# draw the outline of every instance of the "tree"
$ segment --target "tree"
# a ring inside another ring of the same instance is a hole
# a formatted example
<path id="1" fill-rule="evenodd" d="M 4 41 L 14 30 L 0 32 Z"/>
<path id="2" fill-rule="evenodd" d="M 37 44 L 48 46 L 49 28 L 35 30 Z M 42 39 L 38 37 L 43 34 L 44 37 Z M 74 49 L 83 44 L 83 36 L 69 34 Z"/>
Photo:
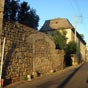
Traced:
<path id="1" fill-rule="evenodd" d="M 11 9 L 10 10 L 10 20 L 15 21 L 17 20 L 17 14 L 19 9 L 19 5 L 17 1 L 13 0 L 12 0 L 10 4 Z"/>
<path id="2" fill-rule="evenodd" d="M 4 22 L 11 21 L 16 21 L 17 17 L 17 14 L 19 7 L 18 1 L 12 0 L 5 0 L 5 4 L 4 13 Z"/>
<path id="3" fill-rule="evenodd" d="M 12 21 L 15 22 L 16 21 L 22 24 L 26 25 L 35 29 L 37 29 L 39 20 L 39 16 L 37 15 L 35 10 L 30 8 L 30 7 L 27 2 L 23 1 L 22 3 L 19 3 L 18 0 L 5 0 L 5 4 L 4 15 L 4 23 L 8 21 Z"/>
<path id="4" fill-rule="evenodd" d="M 4 19 L 3 17 L 5 23 L 7 21 L 11 18 L 9 18 L 10 8 L 10 0 L 5 0 L 4 11 Z"/>
<path id="5" fill-rule="evenodd" d="M 81 38 L 84 39 L 84 35 L 82 34 L 80 34 Z"/>
<path id="6" fill-rule="evenodd" d="M 58 49 L 65 49 L 66 47 L 66 41 L 67 39 L 64 34 L 60 33 L 59 31 L 55 31 L 54 36 L 56 47 Z"/>
<path id="7" fill-rule="evenodd" d="M 71 54 L 76 54 L 77 52 L 77 43 L 73 41 L 72 41 L 68 43 L 65 49 L 65 59 L 64 59 L 66 66 L 71 66 L 72 64 Z"/>
<path id="8" fill-rule="evenodd" d="M 31 9 L 29 13 L 28 13 L 26 17 L 28 17 L 27 22 L 28 26 L 33 27 L 31 28 L 37 29 L 39 20 L 39 16 L 36 14 L 36 10 L 35 9 Z"/>
<path id="9" fill-rule="evenodd" d="M 66 54 L 71 55 L 72 54 L 76 54 L 77 50 L 77 43 L 73 41 L 72 41 L 68 43 L 65 51 L 66 51 Z"/>
<path id="10" fill-rule="evenodd" d="M 18 13 L 18 21 L 21 23 L 31 27 L 35 29 L 37 29 L 39 20 L 39 16 L 37 15 L 35 10 L 30 8 L 31 7 L 29 7 L 27 2 L 22 2 L 24 3 L 21 3 L 20 9 Z M 30 11 L 29 12 L 29 10 L 30 10 Z"/>
<path id="11" fill-rule="evenodd" d="M 24 1 L 24 2 L 21 3 L 19 8 L 18 15 L 18 21 L 21 23 L 26 23 L 23 21 L 25 21 L 27 17 L 25 16 L 27 15 L 29 10 L 30 10 L 30 6 L 28 6 L 28 3 Z"/>
<path id="12" fill-rule="evenodd" d="M 29 18 L 30 22 L 29 21 L 30 25 L 29 26 L 36 29 L 38 27 L 39 17 L 36 13 L 36 10 L 35 9 L 31 9 L 29 14 Z"/>

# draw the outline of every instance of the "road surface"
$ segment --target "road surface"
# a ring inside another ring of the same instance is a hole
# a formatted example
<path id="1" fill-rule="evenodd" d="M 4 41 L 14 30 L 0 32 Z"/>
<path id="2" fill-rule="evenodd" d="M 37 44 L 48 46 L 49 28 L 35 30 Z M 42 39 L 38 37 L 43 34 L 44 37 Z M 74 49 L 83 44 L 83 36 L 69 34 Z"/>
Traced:
<path id="1" fill-rule="evenodd" d="M 74 67 L 70 67 L 64 70 L 54 73 L 49 74 L 38 78 L 34 79 L 31 81 L 24 81 L 13 84 L 6 87 L 4 88 L 88 88 L 88 63 L 84 63 L 86 64 L 80 66 Z"/>

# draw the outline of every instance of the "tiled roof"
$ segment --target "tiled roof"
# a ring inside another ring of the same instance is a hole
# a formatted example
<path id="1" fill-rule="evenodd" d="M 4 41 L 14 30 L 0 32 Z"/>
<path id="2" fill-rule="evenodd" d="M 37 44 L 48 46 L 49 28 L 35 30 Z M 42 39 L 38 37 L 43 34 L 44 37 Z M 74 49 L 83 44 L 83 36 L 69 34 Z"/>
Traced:
<path id="1" fill-rule="evenodd" d="M 46 20 L 44 24 L 40 30 L 41 32 L 52 31 L 58 29 L 71 29 L 74 33 L 75 31 L 75 29 L 69 21 L 68 19 L 64 18 L 55 18 L 57 19 Z M 78 32 L 76 32 L 78 38 L 79 37 L 81 41 L 82 42 L 85 44 L 87 43 L 83 40 Z"/>
<path id="2" fill-rule="evenodd" d="M 73 27 L 69 21 L 65 18 L 55 18 L 57 19 L 46 20 L 44 24 L 40 30 L 41 31 L 47 31 L 55 29 L 64 29 L 73 28 Z"/>

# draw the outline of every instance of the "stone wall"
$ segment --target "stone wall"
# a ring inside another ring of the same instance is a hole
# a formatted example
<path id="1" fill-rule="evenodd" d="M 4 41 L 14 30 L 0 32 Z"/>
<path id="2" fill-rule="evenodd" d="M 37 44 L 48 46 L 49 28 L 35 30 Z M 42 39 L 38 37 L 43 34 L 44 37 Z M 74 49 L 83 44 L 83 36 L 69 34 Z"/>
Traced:
<path id="1" fill-rule="evenodd" d="M 38 33 L 30 35 L 27 39 L 28 43 L 30 39 L 32 43 L 33 41 L 33 56 L 34 60 L 33 58 L 34 68 L 33 66 L 34 72 L 45 74 L 43 73 L 48 73 L 52 71 L 53 69 L 55 71 L 61 69 L 62 67 L 61 68 L 62 61 L 60 61 L 64 59 L 63 56 L 65 54 L 60 54 L 59 50 L 56 50 L 55 47 L 54 41 L 51 40 L 46 34 L 38 32 Z"/>
<path id="2" fill-rule="evenodd" d="M 25 26 L 18 23 L 13 24 L 8 22 L 4 28 L 2 36 L 3 36 L 2 39 L 2 43 L 3 41 L 3 37 L 5 36 L 6 37 L 5 50 L 4 58 L 3 73 L 3 78 L 8 79 L 19 78 L 21 80 L 25 78 L 25 76 L 29 75 L 33 75 L 33 73 L 37 73 L 37 75 L 40 74 L 44 74 L 48 73 L 52 71 L 56 71 L 62 69 L 63 65 L 64 54 L 60 54 L 59 50 L 57 50 L 55 49 L 55 45 L 51 38 L 50 38 L 45 34 L 35 31 L 35 30 Z"/>
<path id="3" fill-rule="evenodd" d="M 5 36 L 6 37 L 5 48 L 4 62 L 3 71 L 3 77 L 7 78 L 5 79 L 10 79 L 11 77 L 11 79 L 15 77 L 20 77 L 18 78 L 23 79 L 21 78 L 28 74 L 31 74 L 32 72 L 32 66 L 33 68 L 32 64 L 33 65 L 32 63 L 33 57 L 32 53 L 33 55 L 33 50 L 32 46 L 33 47 L 32 43 L 26 43 L 25 37 L 26 38 L 28 36 L 29 36 L 34 33 L 36 33 L 36 31 L 32 29 L 17 23 L 13 24 L 12 24 L 8 22 L 6 25 L 6 28 L 5 26 L 3 32 L 3 36 Z M 3 38 L 2 39 L 3 41 Z"/>

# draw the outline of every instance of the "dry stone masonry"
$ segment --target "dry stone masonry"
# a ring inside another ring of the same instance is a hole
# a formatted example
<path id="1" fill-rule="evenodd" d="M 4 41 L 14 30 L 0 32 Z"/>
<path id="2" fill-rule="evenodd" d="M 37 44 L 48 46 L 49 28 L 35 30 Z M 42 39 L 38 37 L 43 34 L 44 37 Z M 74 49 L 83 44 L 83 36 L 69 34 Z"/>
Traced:
<path id="1" fill-rule="evenodd" d="M 3 73 L 3 77 L 9 78 L 20 77 L 24 77 L 26 75 L 31 73 L 32 71 L 32 63 L 31 65 L 33 58 L 32 60 L 33 56 L 32 53 L 33 51 L 32 44 L 29 43 L 29 44 L 26 43 L 25 38 L 26 37 L 33 33 L 36 33 L 36 31 L 34 31 L 34 30 L 30 28 L 30 29 L 27 27 L 20 25 L 19 27 L 19 24 L 13 24 L 12 22 L 12 24 L 8 22 L 4 28 L 3 32 L 3 36 L 6 37 L 5 50 L 4 61 L 4 65 L 3 70 L 4 68 Z"/>
<path id="2" fill-rule="evenodd" d="M 5 50 L 4 58 L 3 73 L 3 78 L 6 79 L 12 79 L 16 78 L 20 80 L 26 79 L 24 78 L 28 76 L 26 75 L 32 75 L 30 76 L 35 77 L 41 74 L 51 73 L 49 72 L 54 71 L 55 71 L 59 70 L 63 68 L 63 64 L 64 54 L 60 52 L 61 51 L 55 49 L 55 45 L 53 40 L 45 34 L 43 33 L 37 32 L 37 31 L 33 29 L 18 23 L 12 23 L 8 22 L 4 28 L 3 30 L 2 39 L 3 41 L 3 37 L 6 37 Z"/>

